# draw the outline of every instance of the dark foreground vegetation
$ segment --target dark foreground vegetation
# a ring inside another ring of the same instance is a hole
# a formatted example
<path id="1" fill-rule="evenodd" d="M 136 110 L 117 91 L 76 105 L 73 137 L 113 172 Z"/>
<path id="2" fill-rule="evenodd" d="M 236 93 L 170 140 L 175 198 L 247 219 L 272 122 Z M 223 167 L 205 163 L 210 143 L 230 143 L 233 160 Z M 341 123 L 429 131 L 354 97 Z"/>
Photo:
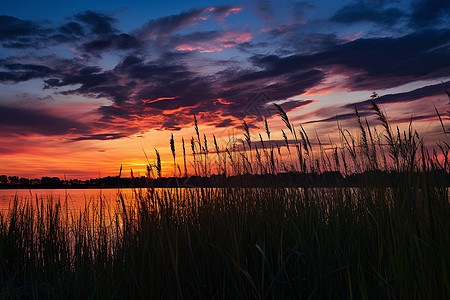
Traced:
<path id="1" fill-rule="evenodd" d="M 65 210 L 64 199 L 16 199 L 9 212 L 0 215 L 0 298 L 86 298 L 241 299 L 306 299 L 310 298 L 381 299 L 448 299 L 450 295 L 450 204 L 445 179 L 449 172 L 449 146 L 445 132 L 435 151 L 425 148 L 418 133 L 410 127 L 406 132 L 393 131 L 383 112 L 374 106 L 384 131 L 380 134 L 362 122 L 356 112 L 361 131 L 357 140 L 341 128 L 342 144 L 326 150 L 319 140 L 314 151 L 303 128 L 295 128 L 280 107 L 279 111 L 291 137 L 285 144 L 277 148 L 261 138 L 259 146 L 251 140 L 248 128 L 244 122 L 244 141 L 240 147 L 219 149 L 214 137 L 216 174 L 224 176 L 276 174 L 285 170 L 305 174 L 323 174 L 327 172 L 338 172 L 343 174 L 381 172 L 392 176 L 361 176 L 354 187 L 320 187 L 286 188 L 275 183 L 269 188 L 178 188 L 156 189 L 151 185 L 147 188 L 137 189 L 133 199 L 125 199 L 119 194 L 116 207 L 107 207 L 109 202 L 101 198 L 81 212 Z M 198 176 L 210 175 L 212 162 L 206 139 L 201 138 L 196 125 L 197 138 L 191 140 L 194 173 Z M 148 166 L 148 178 L 160 178 L 161 165 L 157 154 L 156 163 Z M 175 145 L 172 137 L 170 142 L 175 163 Z M 266 138 L 270 141 L 270 132 L 266 123 Z M 184 163 L 186 158 L 183 140 L 182 147 Z M 183 175 L 183 164 L 177 170 Z"/>

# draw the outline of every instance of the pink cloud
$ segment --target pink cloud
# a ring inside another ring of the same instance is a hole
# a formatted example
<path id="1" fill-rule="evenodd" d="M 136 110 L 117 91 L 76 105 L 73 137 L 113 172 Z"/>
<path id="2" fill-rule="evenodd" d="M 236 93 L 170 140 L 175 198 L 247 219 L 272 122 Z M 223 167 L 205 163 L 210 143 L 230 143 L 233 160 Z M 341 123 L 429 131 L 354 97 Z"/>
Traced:
<path id="1" fill-rule="evenodd" d="M 198 50 L 202 53 L 219 52 L 223 50 L 224 49 L 213 45 L 206 45 L 198 43 L 196 43 L 191 45 L 185 44 L 183 44 L 176 47 L 175 49 L 181 51 L 193 51 Z"/>
<path id="2" fill-rule="evenodd" d="M 231 15 L 232 14 L 237 14 L 242 11 L 242 8 L 240 7 L 233 7 L 231 8 L 230 8 L 221 14 L 217 17 L 218 20 L 223 22 L 225 18 Z M 216 9 L 214 8 L 213 8 L 214 10 Z"/>
<path id="3" fill-rule="evenodd" d="M 361 31 L 353 35 L 349 35 L 344 37 L 345 40 L 350 42 L 355 40 L 358 39 L 363 32 L 364 31 Z"/>
<path id="4" fill-rule="evenodd" d="M 211 14 L 211 13 L 215 14 L 217 20 L 222 21 L 224 21 L 224 19 L 232 14 L 237 14 L 242 11 L 242 7 L 230 7 L 224 10 L 223 7 L 210 7 L 203 9 L 201 13 L 198 17 L 194 17 L 190 19 L 193 20 L 198 20 L 198 19 L 202 20 L 206 20 L 210 18 Z"/>
<path id="5" fill-rule="evenodd" d="M 198 41 L 189 43 L 185 43 L 177 46 L 175 49 L 181 51 L 193 51 L 197 50 L 202 53 L 213 52 L 220 52 L 225 48 L 229 48 L 250 40 L 253 37 L 251 33 L 245 32 L 227 32 L 222 35 L 212 40 L 208 41 Z"/>

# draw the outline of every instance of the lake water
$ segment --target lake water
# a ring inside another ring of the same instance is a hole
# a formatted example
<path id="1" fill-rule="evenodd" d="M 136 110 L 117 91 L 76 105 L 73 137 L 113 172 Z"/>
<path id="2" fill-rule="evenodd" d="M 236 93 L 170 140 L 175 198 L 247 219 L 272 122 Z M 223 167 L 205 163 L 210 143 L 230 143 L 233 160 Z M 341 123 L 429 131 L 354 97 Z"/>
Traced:
<path id="1" fill-rule="evenodd" d="M 68 209 L 74 211 L 82 211 L 86 205 L 90 205 L 94 206 L 102 199 L 104 200 L 104 204 L 111 209 L 116 207 L 118 201 L 120 201 L 119 192 L 123 197 L 127 205 L 135 198 L 134 195 L 137 190 L 129 188 L 111 188 L 109 189 L 0 189 L 0 213 L 9 211 L 10 205 L 16 197 L 20 202 L 30 200 L 35 204 L 37 197 L 39 205 L 42 202 L 46 203 L 52 200 L 60 201 L 63 207 L 67 204 Z M 450 189 L 448 189 L 449 200 L 450 202 Z M 156 189 L 161 191 L 162 189 Z"/>
<path id="2" fill-rule="evenodd" d="M 130 188 L 123 188 L 121 189 L 115 188 L 113 189 L 0 189 L 0 211 L 8 211 L 12 202 L 16 197 L 21 203 L 22 201 L 31 200 L 34 204 L 37 197 L 39 204 L 42 200 L 44 203 L 50 201 L 50 199 L 58 201 L 59 200 L 63 206 L 67 203 L 68 208 L 71 210 L 83 210 L 86 204 L 94 204 L 100 201 L 100 198 L 104 199 L 109 207 L 114 207 L 119 199 L 119 191 L 127 202 L 133 199 L 134 191 Z"/>

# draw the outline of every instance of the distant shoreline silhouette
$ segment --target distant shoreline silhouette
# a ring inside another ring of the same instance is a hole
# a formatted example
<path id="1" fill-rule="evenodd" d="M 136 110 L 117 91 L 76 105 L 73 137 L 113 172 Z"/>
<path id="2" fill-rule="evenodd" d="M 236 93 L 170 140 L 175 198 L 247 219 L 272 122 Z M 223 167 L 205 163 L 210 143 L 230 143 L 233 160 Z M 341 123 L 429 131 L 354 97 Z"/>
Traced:
<path id="1" fill-rule="evenodd" d="M 419 172 L 412 173 L 408 172 L 397 172 L 393 171 L 389 172 L 377 170 L 343 176 L 340 172 L 324 172 L 320 174 L 295 172 L 289 172 L 274 174 L 243 174 L 234 176 L 214 175 L 206 177 L 199 176 L 177 177 L 166 177 L 153 179 L 144 176 L 131 178 L 114 176 L 85 180 L 69 179 L 71 180 L 62 180 L 57 177 L 43 177 L 39 179 L 18 178 L 17 176 L 13 176 L 7 177 L 8 181 L 4 182 L 5 175 L 0 176 L 3 180 L 0 183 L 0 189 L 69 189 L 92 188 L 173 188 L 221 187 L 223 188 L 230 187 L 242 188 L 249 187 L 261 188 L 268 187 L 338 187 L 375 186 L 386 187 L 393 186 L 401 182 L 415 182 L 421 179 L 422 174 Z M 450 186 L 450 174 L 440 171 L 429 171 L 426 176 L 433 176 L 441 182 L 443 186 Z"/>

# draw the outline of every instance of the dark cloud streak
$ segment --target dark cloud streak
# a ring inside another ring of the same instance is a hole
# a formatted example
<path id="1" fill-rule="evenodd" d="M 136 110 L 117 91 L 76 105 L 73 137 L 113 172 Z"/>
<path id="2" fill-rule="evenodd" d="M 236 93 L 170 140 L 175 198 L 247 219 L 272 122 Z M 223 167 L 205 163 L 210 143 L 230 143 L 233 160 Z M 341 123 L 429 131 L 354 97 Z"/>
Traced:
<path id="1" fill-rule="evenodd" d="M 0 15 L 0 41 L 11 40 L 15 40 L 20 38 L 33 36 L 42 34 L 43 30 L 40 25 L 32 21 L 24 20 L 11 16 L 4 15 Z"/>
<path id="2" fill-rule="evenodd" d="M 411 8 L 412 10 L 410 20 L 410 25 L 413 27 L 420 28 L 427 27 L 431 25 L 440 25 L 449 24 L 450 12 L 450 2 L 446 0 L 417 0 L 412 3 Z"/>
<path id="3" fill-rule="evenodd" d="M 193 9 L 176 14 L 151 20 L 146 23 L 138 32 L 141 37 L 154 38 L 168 35 L 192 22 L 196 21 L 198 18 L 208 12 L 212 13 L 216 18 L 221 18 L 227 15 L 231 10 L 236 7 L 226 5 L 224 6 L 219 6 L 211 8 Z"/>
<path id="4" fill-rule="evenodd" d="M 30 80 L 36 78 L 42 78 L 47 77 L 55 73 L 52 69 L 46 66 L 40 65 L 29 64 L 11 63 L 0 64 L 2 66 L 9 71 L 0 71 L 0 82 L 12 82 L 16 83 Z"/>
<path id="5" fill-rule="evenodd" d="M 400 9 L 396 8 L 385 8 L 378 3 L 374 2 L 365 2 L 359 1 L 357 2 L 349 3 L 336 12 L 336 13 L 331 19 L 331 21 L 348 24 L 360 22 L 372 22 L 391 26 L 397 23 L 401 17 L 405 15 Z"/>
<path id="6" fill-rule="evenodd" d="M 425 86 L 411 91 L 399 93 L 383 95 L 375 99 L 368 99 L 357 103 L 344 105 L 344 108 L 352 108 L 356 105 L 359 110 L 368 110 L 372 109 L 372 102 L 384 104 L 397 103 L 402 103 L 415 101 L 424 98 L 441 95 L 444 95 L 446 90 L 450 88 L 450 81 L 448 81 L 443 83 L 432 85 Z"/>
<path id="7" fill-rule="evenodd" d="M 450 75 L 450 53 L 448 46 L 450 39 L 450 30 L 425 30 L 420 32 L 410 34 L 397 38 L 382 38 L 360 39 L 343 44 L 337 44 L 321 52 L 310 55 L 293 55 L 286 57 L 281 57 L 274 55 L 260 56 L 253 56 L 252 62 L 264 70 L 244 75 L 244 78 L 252 79 L 267 77 L 271 74 L 277 75 L 294 72 L 302 69 L 305 70 L 317 67 L 332 67 L 337 66 L 344 68 L 339 72 L 352 74 L 346 84 L 352 90 L 380 89 L 393 87 L 417 80 L 442 78 Z"/>
<path id="8" fill-rule="evenodd" d="M 75 142 L 75 141 L 94 140 L 113 140 L 122 138 L 127 137 L 127 135 L 119 133 L 104 133 L 102 134 L 94 134 L 86 136 L 82 136 L 75 138 L 71 139 L 71 141 Z"/>
<path id="9" fill-rule="evenodd" d="M 52 115 L 48 113 L 42 112 L 36 110 L 18 107 L 14 107 L 0 106 L 0 131 L 2 134 L 13 135 L 21 135 L 25 136 L 29 135 L 38 134 L 48 136 L 78 134 L 88 131 L 88 129 L 85 125 L 79 122 L 72 120 Z"/>
<path id="10" fill-rule="evenodd" d="M 115 33 L 117 31 L 113 25 L 116 21 L 115 19 L 102 13 L 87 10 L 87 11 L 74 15 L 75 19 L 87 25 L 87 26 L 93 34 L 102 35 Z"/>

